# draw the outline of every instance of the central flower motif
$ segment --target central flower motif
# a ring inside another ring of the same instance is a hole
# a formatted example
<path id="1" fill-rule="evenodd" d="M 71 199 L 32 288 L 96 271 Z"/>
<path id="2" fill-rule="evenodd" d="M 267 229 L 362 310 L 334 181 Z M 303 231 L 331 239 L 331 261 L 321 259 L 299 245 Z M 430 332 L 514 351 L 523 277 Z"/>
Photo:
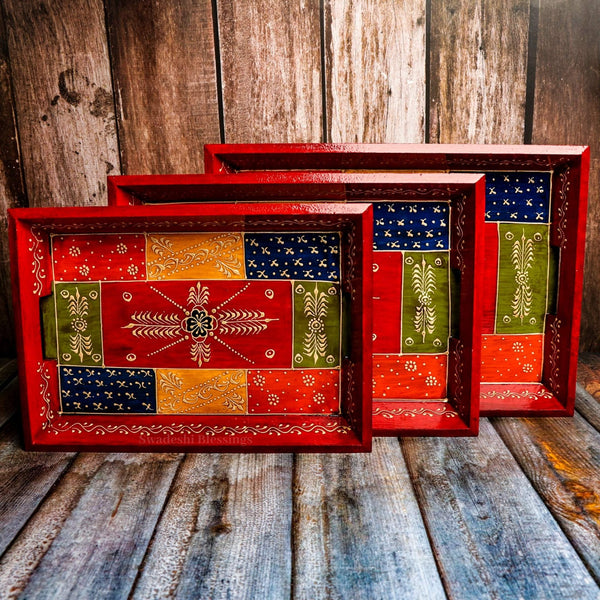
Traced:
<path id="1" fill-rule="evenodd" d="M 215 327 L 215 318 L 208 314 L 206 310 L 197 308 L 192 310 L 188 317 L 183 320 L 183 328 L 195 338 L 205 338 Z"/>

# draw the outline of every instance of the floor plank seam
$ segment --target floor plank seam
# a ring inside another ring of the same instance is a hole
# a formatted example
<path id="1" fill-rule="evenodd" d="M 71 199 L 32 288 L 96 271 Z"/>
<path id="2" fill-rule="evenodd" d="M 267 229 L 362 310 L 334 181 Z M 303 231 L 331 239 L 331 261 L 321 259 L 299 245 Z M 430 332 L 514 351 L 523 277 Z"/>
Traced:
<path id="1" fill-rule="evenodd" d="M 502 435 L 495 425 L 497 418 L 490 418 L 491 424 L 502 442 L 507 448 L 521 471 L 530 483 L 531 487 L 540 500 L 547 512 L 551 515 L 552 519 L 556 524 L 564 537 L 577 555 L 581 562 L 592 578 L 600 588 L 600 578 L 592 571 L 591 567 L 576 545 L 572 542 L 570 534 L 565 528 L 558 517 L 554 514 L 553 506 L 547 502 L 538 490 L 534 482 L 527 474 L 523 468 L 518 458 L 511 451 Z M 561 479 L 559 475 L 550 463 L 550 467 L 557 477 Z"/>
<path id="2" fill-rule="evenodd" d="M 450 589 L 439 560 L 435 547 L 433 538 L 431 534 L 429 524 L 423 509 L 422 502 L 419 501 L 419 496 L 415 487 L 413 476 L 410 469 L 402 443 L 402 438 L 397 438 L 397 439 L 402 457 L 406 466 L 409 477 L 412 492 L 416 502 L 431 551 L 446 598 L 450 599 Z"/>
<path id="3" fill-rule="evenodd" d="M 292 465 L 291 484 L 292 488 L 291 492 L 292 500 L 291 530 L 290 535 L 290 558 L 291 562 L 290 585 L 290 599 L 292 600 L 296 598 L 296 568 L 295 570 L 297 555 L 296 550 L 296 541 L 297 525 L 296 518 L 297 514 L 296 509 L 295 495 L 297 467 L 298 454 L 294 453 L 292 456 Z"/>
<path id="4" fill-rule="evenodd" d="M 135 577 L 132 582 L 127 598 L 131 600 L 134 596 L 137 586 L 146 566 L 147 560 L 150 554 L 155 541 L 156 535 L 161 523 L 165 511 L 169 504 L 171 498 L 174 492 L 174 485 L 186 459 L 187 454 L 182 454 L 169 486 L 163 505 L 157 518 L 152 532 L 140 563 Z"/>
<path id="5" fill-rule="evenodd" d="M 79 453 L 74 453 L 72 457 L 66 463 L 63 469 L 57 476 L 55 480 L 38 503 L 36 507 L 21 526 L 5 549 L 0 555 L 0 562 L 6 556 L 20 536 L 23 531 L 24 531 L 46 501 L 53 493 L 75 461 Z M 51 543 L 46 552 L 48 552 L 52 546 Z M 23 442 L 20 438 L 18 442 Z"/>

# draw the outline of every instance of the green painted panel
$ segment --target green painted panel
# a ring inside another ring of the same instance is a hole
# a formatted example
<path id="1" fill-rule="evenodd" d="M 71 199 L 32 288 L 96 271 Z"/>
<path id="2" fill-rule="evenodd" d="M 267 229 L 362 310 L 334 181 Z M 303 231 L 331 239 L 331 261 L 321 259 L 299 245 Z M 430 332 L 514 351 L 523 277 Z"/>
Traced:
<path id="1" fill-rule="evenodd" d="M 40 311 L 42 323 L 43 341 L 43 356 L 47 359 L 57 359 L 56 338 L 56 323 L 54 298 L 53 294 L 40 299 Z"/>
<path id="2" fill-rule="evenodd" d="M 405 252 L 404 257 L 402 304 L 402 353 L 437 353 L 446 351 L 449 337 L 449 279 L 448 254 L 444 252 Z"/>
<path id="3" fill-rule="evenodd" d="M 102 351 L 100 305 L 100 285 L 96 283 L 55 283 L 55 298 L 57 314 L 57 329 L 59 356 L 59 364 L 86 365 L 102 365 Z"/>
<path id="4" fill-rule="evenodd" d="M 516 224 L 499 224 L 499 258 L 496 321 L 496 332 L 501 333 L 543 333 L 547 297 L 549 264 L 549 225 Z"/>
<path id="5" fill-rule="evenodd" d="M 294 307 L 294 351 L 293 366 L 298 368 L 337 367 L 340 363 L 340 290 L 339 285 L 325 282 L 305 281 L 295 281 L 293 285 Z"/>

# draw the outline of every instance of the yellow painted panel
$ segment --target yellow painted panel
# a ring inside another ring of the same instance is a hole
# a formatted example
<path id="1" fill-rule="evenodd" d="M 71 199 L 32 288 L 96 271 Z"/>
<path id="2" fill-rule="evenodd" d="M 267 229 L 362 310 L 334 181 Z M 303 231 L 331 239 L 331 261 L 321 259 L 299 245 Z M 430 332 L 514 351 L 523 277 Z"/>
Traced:
<path id="1" fill-rule="evenodd" d="M 148 279 L 153 280 L 186 279 L 243 279 L 245 275 L 243 235 L 239 233 L 225 232 L 223 233 L 198 233 L 188 234 L 150 233 L 146 235 L 146 254 Z"/>
<path id="2" fill-rule="evenodd" d="M 247 391 L 245 370 L 163 369 L 156 369 L 157 409 L 159 414 L 247 414 Z"/>

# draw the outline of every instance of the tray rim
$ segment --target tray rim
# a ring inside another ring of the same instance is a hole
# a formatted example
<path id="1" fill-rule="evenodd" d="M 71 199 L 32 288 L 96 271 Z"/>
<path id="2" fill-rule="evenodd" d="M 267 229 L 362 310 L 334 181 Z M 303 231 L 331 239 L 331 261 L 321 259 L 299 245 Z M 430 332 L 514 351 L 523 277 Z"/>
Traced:
<path id="1" fill-rule="evenodd" d="M 476 173 L 446 174 L 355 174 L 325 173 L 315 177 L 314 173 L 281 172 L 277 173 L 253 173 L 233 175 L 203 175 L 193 174 L 161 176 L 109 176 L 109 202 L 118 205 L 140 205 L 141 199 L 135 194 L 162 194 L 167 188 L 191 191 L 190 196 L 200 201 L 216 193 L 231 202 L 238 198 L 247 199 L 246 193 L 259 185 L 263 197 L 294 200 L 299 196 L 304 200 L 308 194 L 315 200 L 325 199 L 345 203 L 350 196 L 352 203 L 370 200 L 385 194 L 384 198 L 411 200 L 426 195 L 432 200 L 443 198 L 456 202 L 463 197 L 469 197 L 473 207 L 473 214 L 480 214 L 483 220 L 484 176 Z M 441 410 L 442 415 L 432 409 L 441 404 L 434 401 L 395 401 L 395 415 L 391 414 L 391 406 L 374 416 L 373 430 L 376 435 L 437 435 L 452 436 L 477 434 L 479 425 L 479 376 L 480 336 L 472 333 L 480 331 L 481 314 L 475 303 L 470 320 L 469 354 L 467 388 L 474 391 L 473 396 L 459 411 Z M 472 260 L 473 276 L 479 279 L 482 269 L 482 260 L 475 252 Z M 480 286 L 471 285 L 472 293 L 470 298 L 463 297 L 463 303 L 473 303 Z M 478 224 L 474 229 L 473 245 L 478 245 L 481 228 Z M 156 205 L 151 202 L 141 206 Z M 187 206 L 187 201 L 178 206 Z"/>
<path id="2" fill-rule="evenodd" d="M 98 451 L 276 452 L 285 451 L 316 452 L 352 452 L 369 451 L 371 447 L 371 319 L 372 209 L 369 204 L 337 205 L 295 204 L 275 204 L 190 205 L 175 214 L 170 206 L 133 208 L 111 207 L 77 207 L 17 208 L 8 210 L 9 228 L 22 414 L 26 450 L 84 450 Z M 52 233 L 62 233 L 79 226 L 78 233 L 130 231 L 127 227 L 133 225 L 142 229 L 145 224 L 154 222 L 164 230 L 181 229 L 184 221 L 188 229 L 199 221 L 207 222 L 212 219 L 215 227 L 234 223 L 237 228 L 266 229 L 265 222 L 278 223 L 282 227 L 290 220 L 296 221 L 299 230 L 352 231 L 347 235 L 354 235 L 358 254 L 353 282 L 360 275 L 361 282 L 354 305 L 361 317 L 359 331 L 369 333 L 353 344 L 356 358 L 355 369 L 360 390 L 351 423 L 344 417 L 303 414 L 256 418 L 252 415 L 236 416 L 235 433 L 221 432 L 222 424 L 231 416 L 177 415 L 145 415 L 128 417 L 127 426 L 140 425 L 148 430 L 151 421 L 162 425 L 176 420 L 187 426 L 194 422 L 211 425 L 208 429 L 187 433 L 185 427 L 163 436 L 177 442 L 161 439 L 156 432 L 152 442 L 133 438 L 123 428 L 111 429 L 113 420 L 106 415 L 68 415 L 60 428 L 43 425 L 59 417 L 51 414 L 51 398 L 47 395 L 52 374 L 46 370 L 51 365 L 56 370 L 56 362 L 43 357 L 40 343 L 32 345 L 32 340 L 40 342 L 39 299 L 49 287 L 50 279 L 38 264 L 49 259 L 39 248 Z M 163 220 L 172 217 L 171 229 Z M 306 433 L 302 427 L 307 421 L 310 426 Z M 69 423 L 79 423 L 79 427 L 70 428 Z M 340 426 L 346 426 L 347 432 L 340 430 Z"/>
<path id="3" fill-rule="evenodd" d="M 415 144 L 350 144 L 328 143 L 321 144 L 205 144 L 205 170 L 209 173 L 238 172 L 239 161 L 276 161 L 281 166 L 282 157 L 297 164 L 302 159 L 304 169 L 315 168 L 315 161 L 331 170 L 366 167 L 365 163 L 385 160 L 398 169 L 425 169 L 457 172 L 495 170 L 537 170 L 571 172 L 564 182 L 557 177 L 553 190 L 560 186 L 571 186 L 564 193 L 568 195 L 570 228 L 570 240 L 559 232 L 554 235 L 554 244 L 563 250 L 569 267 L 561 268 L 557 298 L 562 305 L 560 318 L 550 319 L 548 329 L 554 328 L 546 337 L 545 346 L 554 344 L 558 350 L 545 354 L 543 379 L 553 385 L 547 399 L 511 398 L 509 402 L 496 400 L 495 389 L 482 386 L 481 416 L 573 416 L 575 405 L 576 377 L 583 289 L 583 273 L 590 160 L 590 150 L 588 145 Z M 240 173 L 256 172 L 249 169 Z M 565 215 L 554 215 L 562 220 Z"/>

